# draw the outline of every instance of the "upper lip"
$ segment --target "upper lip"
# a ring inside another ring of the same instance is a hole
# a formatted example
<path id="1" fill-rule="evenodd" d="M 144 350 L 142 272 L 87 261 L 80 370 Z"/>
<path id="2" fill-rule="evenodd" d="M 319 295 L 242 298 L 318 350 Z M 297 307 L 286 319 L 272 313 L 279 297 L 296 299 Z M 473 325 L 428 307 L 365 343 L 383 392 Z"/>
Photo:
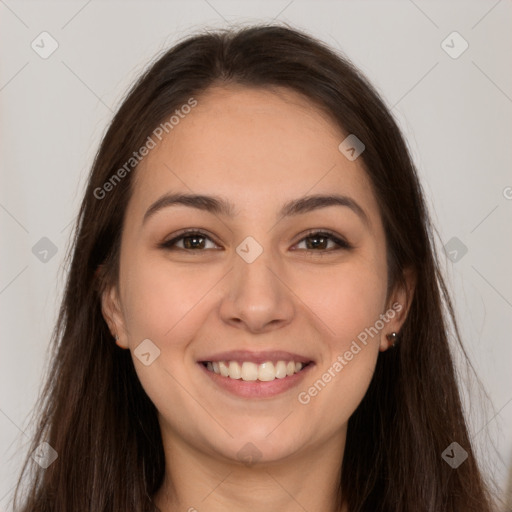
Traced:
<path id="1" fill-rule="evenodd" d="M 311 362 L 314 360 L 307 356 L 280 350 L 255 352 L 244 350 L 233 350 L 214 354 L 198 359 L 198 362 L 245 361 L 252 362 L 256 364 L 261 364 L 270 361 L 277 361 L 281 360 L 286 361 L 291 361 L 305 363 Z"/>

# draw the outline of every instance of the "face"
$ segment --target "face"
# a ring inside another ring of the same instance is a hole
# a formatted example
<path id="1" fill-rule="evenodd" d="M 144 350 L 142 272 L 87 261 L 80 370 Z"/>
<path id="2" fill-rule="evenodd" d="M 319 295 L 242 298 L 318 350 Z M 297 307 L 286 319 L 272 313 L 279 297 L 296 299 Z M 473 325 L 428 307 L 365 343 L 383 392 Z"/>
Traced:
<path id="1" fill-rule="evenodd" d="M 337 148 L 346 135 L 329 118 L 296 93 L 283 89 L 277 91 L 232 87 L 211 89 L 198 98 L 198 105 L 171 130 L 138 167 L 122 233 L 119 283 L 103 295 L 103 312 L 112 332 L 119 336 L 118 345 L 131 351 L 140 383 L 156 407 L 165 439 L 217 459 L 240 460 L 247 450 L 261 461 L 276 461 L 312 453 L 329 440 L 344 440 L 347 421 L 363 398 L 372 377 L 379 351 L 388 348 L 387 333 L 398 331 L 405 315 L 390 307 L 396 301 L 404 305 L 403 290 L 398 290 L 386 301 L 387 274 L 385 234 L 376 198 L 359 158 L 351 162 Z M 209 372 L 199 361 L 213 360 L 219 353 L 238 350 L 252 352 L 287 351 L 297 360 L 313 361 L 296 375 L 268 381 L 245 382 Z M 165 194 L 189 194 L 211 196 L 231 204 L 231 212 L 160 201 Z M 292 202 L 311 196 L 344 195 L 344 204 L 309 203 L 309 207 L 281 210 Z M 238 391 L 223 387 L 227 380 L 240 384 Z"/>

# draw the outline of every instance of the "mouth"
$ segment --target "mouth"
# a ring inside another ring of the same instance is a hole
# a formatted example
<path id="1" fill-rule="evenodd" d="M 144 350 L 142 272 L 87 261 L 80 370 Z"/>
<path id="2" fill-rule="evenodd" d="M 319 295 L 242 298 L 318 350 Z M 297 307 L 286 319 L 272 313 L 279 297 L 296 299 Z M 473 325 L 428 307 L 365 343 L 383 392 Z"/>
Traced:
<path id="1" fill-rule="evenodd" d="M 265 382 L 286 378 L 302 371 L 314 361 L 302 362 L 280 360 L 278 361 L 267 361 L 261 364 L 257 364 L 249 361 L 239 362 L 241 361 L 203 361 L 199 362 L 209 371 L 223 377 L 237 380 L 240 379 L 246 382 L 256 381 Z"/>
<path id="2" fill-rule="evenodd" d="M 245 361 L 198 361 L 198 366 L 205 375 L 219 388 L 233 395 L 244 398 L 270 398 L 285 392 L 298 385 L 312 369 L 315 365 L 314 361 L 300 362 L 279 360 L 277 361 L 267 361 L 261 364 Z"/>

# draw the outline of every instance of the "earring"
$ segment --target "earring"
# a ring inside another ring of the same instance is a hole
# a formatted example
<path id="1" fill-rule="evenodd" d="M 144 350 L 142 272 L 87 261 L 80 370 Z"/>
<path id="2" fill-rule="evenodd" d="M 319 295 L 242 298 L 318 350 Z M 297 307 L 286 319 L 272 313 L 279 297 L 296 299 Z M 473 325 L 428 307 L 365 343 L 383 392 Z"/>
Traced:
<path id="1" fill-rule="evenodd" d="M 390 348 L 394 348 L 396 343 L 398 339 L 398 335 L 396 332 L 392 332 L 386 336 L 387 338 L 390 342 Z"/>

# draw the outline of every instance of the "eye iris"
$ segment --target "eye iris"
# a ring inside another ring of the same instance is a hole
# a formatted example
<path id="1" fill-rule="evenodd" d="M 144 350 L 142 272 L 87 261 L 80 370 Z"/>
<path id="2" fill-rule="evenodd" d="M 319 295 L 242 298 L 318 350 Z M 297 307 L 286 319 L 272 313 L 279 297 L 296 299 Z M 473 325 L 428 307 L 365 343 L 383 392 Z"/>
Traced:
<path id="1" fill-rule="evenodd" d="M 201 235 L 191 235 L 183 237 L 183 242 L 186 249 L 203 248 L 204 248 L 204 242 L 205 237 Z M 196 244 L 198 239 L 202 239 L 204 241 L 203 242 L 198 245 L 193 245 Z M 192 239 L 192 243 L 187 243 L 191 241 Z"/>
<path id="2" fill-rule="evenodd" d="M 324 244 L 320 242 L 319 244 L 318 240 L 323 240 L 321 241 L 325 242 L 329 239 L 328 238 L 322 235 L 310 235 L 306 240 L 306 244 L 308 248 L 308 249 L 317 248 L 319 247 L 325 249 L 325 244 Z M 312 245 L 309 241 L 310 241 L 313 240 L 313 241 Z"/>

